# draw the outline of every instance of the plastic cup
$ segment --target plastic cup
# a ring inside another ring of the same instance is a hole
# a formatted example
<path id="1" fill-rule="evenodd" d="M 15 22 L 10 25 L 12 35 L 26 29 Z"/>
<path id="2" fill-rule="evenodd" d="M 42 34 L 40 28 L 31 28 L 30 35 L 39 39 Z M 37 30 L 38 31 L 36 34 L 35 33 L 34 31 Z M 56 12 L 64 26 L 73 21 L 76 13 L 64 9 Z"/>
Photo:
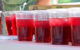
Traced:
<path id="1" fill-rule="evenodd" d="M 11 18 L 12 30 L 12 35 L 15 35 L 13 36 L 17 35 L 16 23 L 16 16 L 17 15 L 13 14 L 9 17 Z"/>
<path id="2" fill-rule="evenodd" d="M 51 38 L 50 37 L 50 30 L 49 21 L 49 17 L 47 11 L 43 10 L 39 10 L 41 11 L 37 11 L 37 13 L 35 15 L 35 21 L 34 19 L 35 25 L 35 36 L 36 42 L 42 43 L 46 43 L 50 42 Z"/>
<path id="3" fill-rule="evenodd" d="M 80 8 L 70 8 L 69 11 L 70 20 L 71 26 L 71 30 L 72 34 L 71 32 L 72 41 L 72 45 L 75 46 L 80 46 L 80 10 L 79 12 Z"/>
<path id="4" fill-rule="evenodd" d="M 18 40 L 21 41 L 32 41 L 33 29 L 33 19 L 32 12 L 31 11 L 27 11 L 22 13 L 17 13 L 16 18 L 17 31 L 18 35 Z"/>
<path id="5" fill-rule="evenodd" d="M 68 45 L 69 39 L 70 38 L 69 35 L 71 32 L 71 28 L 69 24 L 68 15 L 67 9 L 54 9 L 49 11 L 52 11 L 52 14 L 51 12 L 49 20 L 50 24 L 51 36 L 51 43 L 57 45 Z"/>

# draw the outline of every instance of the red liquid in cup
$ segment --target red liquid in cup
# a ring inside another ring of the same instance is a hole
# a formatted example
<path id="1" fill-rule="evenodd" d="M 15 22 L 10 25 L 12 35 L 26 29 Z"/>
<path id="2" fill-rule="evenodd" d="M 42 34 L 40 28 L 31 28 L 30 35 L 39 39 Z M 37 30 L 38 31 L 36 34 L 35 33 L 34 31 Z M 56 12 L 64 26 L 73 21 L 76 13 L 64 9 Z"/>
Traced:
<path id="1" fill-rule="evenodd" d="M 74 17 L 70 18 L 71 25 L 72 33 L 71 36 L 72 34 L 72 45 L 76 46 L 80 46 L 80 17 Z"/>
<path id="2" fill-rule="evenodd" d="M 12 27 L 12 31 L 13 35 L 17 35 L 16 28 L 16 17 L 13 13 L 13 15 L 11 15 L 11 19 Z"/>
<path id="3" fill-rule="evenodd" d="M 35 33 L 36 38 L 36 42 L 50 42 L 50 30 L 49 21 L 35 21 L 36 30 Z"/>
<path id="4" fill-rule="evenodd" d="M 51 32 L 51 36 L 52 44 L 61 45 L 67 45 L 69 41 L 69 35 L 71 32 L 71 28 L 68 21 L 64 21 L 69 19 L 61 18 L 52 18 L 51 20 L 50 18 L 50 22 Z"/>
<path id="5" fill-rule="evenodd" d="M 17 23 L 16 21 L 17 26 L 18 36 L 18 40 L 21 41 L 32 41 L 33 28 L 33 20 L 31 19 L 17 19 Z"/>
<path id="6" fill-rule="evenodd" d="M 10 17 L 5 17 L 5 20 L 7 29 L 8 35 L 12 35 L 12 26 Z"/>
<path id="7" fill-rule="evenodd" d="M 35 35 L 35 25 L 33 20 L 33 35 Z"/>

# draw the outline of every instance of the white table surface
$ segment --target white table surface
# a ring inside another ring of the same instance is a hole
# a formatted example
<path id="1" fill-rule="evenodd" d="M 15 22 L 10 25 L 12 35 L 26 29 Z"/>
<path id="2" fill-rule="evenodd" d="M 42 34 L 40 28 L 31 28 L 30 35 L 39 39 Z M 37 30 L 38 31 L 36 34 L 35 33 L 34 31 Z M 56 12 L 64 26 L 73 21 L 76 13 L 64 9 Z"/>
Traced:
<path id="1" fill-rule="evenodd" d="M 40 43 L 28 42 L 20 42 L 16 40 L 0 40 L 0 50 L 80 50 L 80 47 L 78 46 L 67 46 L 57 45 L 45 44 Z"/>
<path id="2" fill-rule="evenodd" d="M 10 40 L 10 39 L 6 40 L 6 38 L 16 39 L 17 37 L 15 38 L 15 37 L 0 36 L 0 50 L 80 50 L 80 46 L 67 46 L 67 45 L 52 45 L 52 44 L 48 44 L 48 43 L 46 43 L 44 44 L 44 43 L 26 42 L 24 41 L 24 42 L 21 42 L 16 40 Z M 4 38 L 3 37 L 4 37 Z M 2 38 L 3 38 L 3 39 Z"/>

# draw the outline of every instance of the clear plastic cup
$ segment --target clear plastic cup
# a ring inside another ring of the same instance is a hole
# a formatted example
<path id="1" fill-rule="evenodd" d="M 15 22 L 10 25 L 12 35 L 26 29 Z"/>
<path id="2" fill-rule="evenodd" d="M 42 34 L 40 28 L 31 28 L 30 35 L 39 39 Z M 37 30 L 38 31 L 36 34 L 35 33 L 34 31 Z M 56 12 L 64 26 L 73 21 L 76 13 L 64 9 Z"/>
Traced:
<path id="1" fill-rule="evenodd" d="M 16 13 L 23 13 L 25 11 L 6 11 L 5 13 L 4 11 L 5 20 L 7 29 L 8 35 L 16 36 L 17 35 L 16 22 Z"/>
<path id="2" fill-rule="evenodd" d="M 70 8 L 69 11 L 70 20 L 71 26 L 71 30 L 72 34 L 71 32 L 72 41 L 72 45 L 75 46 L 80 46 L 80 10 L 79 12 L 80 8 Z"/>
<path id="3" fill-rule="evenodd" d="M 16 16 L 16 23 L 18 36 L 18 40 L 21 41 L 32 41 L 33 29 L 34 25 L 33 27 L 33 19 L 32 12 L 30 11 L 25 11 L 27 12 L 17 13 Z"/>
<path id="4" fill-rule="evenodd" d="M 8 35 L 12 35 L 12 25 L 10 16 L 9 12 L 3 12 L 3 13 L 5 17 L 5 22 Z"/>
<path id="5" fill-rule="evenodd" d="M 35 15 L 35 21 L 34 19 L 35 25 L 35 36 L 36 42 L 42 43 L 46 43 L 50 42 L 51 38 L 50 37 L 50 30 L 49 21 L 49 17 L 47 11 L 43 10 L 41 10 L 37 11 L 37 13 Z"/>
<path id="6" fill-rule="evenodd" d="M 49 20 L 50 22 L 51 27 L 50 25 L 51 31 L 51 40 L 52 44 L 61 45 L 68 45 L 69 39 L 71 37 L 69 37 L 71 33 L 71 29 L 68 18 L 68 13 L 67 9 L 56 9 L 58 10 L 54 9 L 55 10 L 49 10 L 53 12 L 52 13 L 50 16 L 52 17 L 48 19 L 51 19 Z"/>

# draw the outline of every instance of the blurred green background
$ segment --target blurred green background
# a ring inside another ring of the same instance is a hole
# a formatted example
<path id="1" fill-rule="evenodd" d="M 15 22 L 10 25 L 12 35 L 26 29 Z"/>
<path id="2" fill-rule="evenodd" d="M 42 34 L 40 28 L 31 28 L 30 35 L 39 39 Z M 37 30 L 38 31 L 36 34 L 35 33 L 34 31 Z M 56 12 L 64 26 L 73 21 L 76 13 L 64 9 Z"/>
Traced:
<path id="1" fill-rule="evenodd" d="M 76 2 L 80 2 L 80 0 L 58 0 L 58 3 L 71 3 Z"/>

